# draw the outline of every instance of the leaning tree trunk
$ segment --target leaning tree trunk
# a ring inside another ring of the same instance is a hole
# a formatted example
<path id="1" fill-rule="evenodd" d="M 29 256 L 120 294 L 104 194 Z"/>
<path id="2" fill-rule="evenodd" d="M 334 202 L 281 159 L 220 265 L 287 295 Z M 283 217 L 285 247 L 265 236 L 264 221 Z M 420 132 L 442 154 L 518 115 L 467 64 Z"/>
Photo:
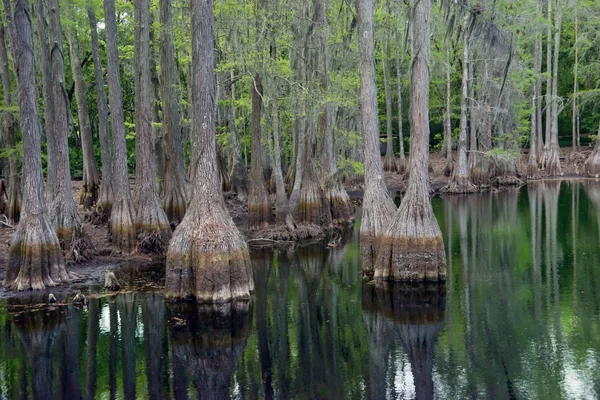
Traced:
<path id="1" fill-rule="evenodd" d="M 9 173 L 7 197 L 8 199 L 5 211 L 5 215 L 11 223 L 15 224 L 19 222 L 21 206 L 21 185 L 16 156 L 12 155 L 9 158 Z M 11 87 L 6 35 L 4 25 L 0 23 L 0 73 L 2 80 L 3 95 L 4 107 L 11 107 L 13 104 L 11 92 Z M 5 143 L 8 148 L 15 148 L 16 144 L 15 125 L 16 121 L 11 111 L 5 111 L 3 123 L 6 141 Z"/>
<path id="2" fill-rule="evenodd" d="M 399 208 L 381 239 L 375 266 L 375 279 L 381 281 L 386 280 L 409 281 L 429 281 L 446 280 L 446 266 L 443 238 L 429 199 L 429 178 L 428 173 L 429 161 L 429 88 L 430 78 L 429 71 L 430 49 L 430 0 L 420 0 L 414 7 L 414 20 L 412 26 L 412 62 L 410 119 L 411 125 L 411 141 L 410 174 L 406 193 Z"/>
<path id="3" fill-rule="evenodd" d="M 262 100 L 263 92 L 260 74 L 256 73 L 253 77 L 251 84 L 251 101 L 252 105 L 251 118 L 251 143 L 252 149 L 250 180 L 250 187 L 248 199 L 248 223 L 251 229 L 259 229 L 269 224 L 272 220 L 271 207 L 267 191 L 263 174 L 263 169 L 261 135 L 261 119 L 263 103 Z"/>
<path id="4" fill-rule="evenodd" d="M 152 134 L 152 100 L 149 62 L 150 58 L 150 5 L 149 0 L 137 0 L 135 10 L 136 30 L 138 31 L 136 36 L 135 49 L 137 60 L 135 71 L 137 79 L 136 96 L 136 190 L 135 194 L 136 212 L 136 229 L 139 241 L 138 247 L 141 251 L 161 254 L 165 252 L 171 237 L 171 230 L 169 221 L 161 205 L 156 189 Z"/>
<path id="5" fill-rule="evenodd" d="M 392 172 L 397 172 L 397 167 L 394 154 L 394 141 L 392 129 L 393 123 L 392 118 L 392 101 L 391 78 L 391 64 L 390 60 L 391 56 L 391 36 L 388 32 L 386 39 L 386 43 L 384 65 L 384 89 L 385 93 L 387 144 L 386 153 L 383 166 L 385 171 Z M 391 32 L 390 17 L 391 12 L 390 5 L 390 0 L 386 0 L 386 26 Z"/>
<path id="6" fill-rule="evenodd" d="M 109 101 L 110 103 L 114 150 L 113 155 L 113 193 L 114 197 L 110 220 L 110 229 L 111 239 L 114 247 L 123 252 L 130 253 L 134 250 L 136 239 L 135 212 L 130 191 L 130 185 L 128 177 L 127 152 L 125 137 L 124 117 L 122 101 L 116 20 L 115 0 L 104 0 L 104 7 L 107 54 L 108 65 Z"/>
<path id="7" fill-rule="evenodd" d="M 251 266 L 247 244 L 231 218 L 225 204 L 220 187 L 217 163 L 215 132 L 215 85 L 213 31 L 213 0 L 191 0 L 192 28 L 192 153 L 199 155 L 195 158 L 194 173 L 194 192 L 184 219 L 174 232 L 167 255 L 165 294 L 168 298 L 180 298 L 195 297 L 198 302 L 216 302 L 240 299 L 249 299 L 254 288 Z"/>
<path id="8" fill-rule="evenodd" d="M 63 249 L 67 252 L 69 258 L 79 261 L 87 257 L 86 253 L 91 249 L 91 243 L 84 231 L 82 222 L 77 212 L 77 207 L 73 197 L 73 193 L 71 181 L 68 140 L 69 126 L 69 101 L 67 95 L 64 71 L 64 62 L 62 40 L 62 30 L 60 16 L 60 8 L 58 0 L 50 0 L 49 4 L 50 24 L 50 43 L 52 43 L 50 54 L 52 73 L 52 99 L 54 103 L 53 108 L 53 133 L 56 146 L 57 188 L 50 206 L 50 215 Z"/>
<path id="9" fill-rule="evenodd" d="M 463 35 L 463 63 L 461 91 L 461 109 L 459 133 L 458 156 L 457 164 L 451 182 L 442 191 L 449 193 L 470 193 L 476 191 L 476 187 L 472 183 L 470 177 L 470 172 L 468 167 L 467 150 L 468 101 L 469 61 L 469 45 L 471 26 L 470 28 L 471 16 L 468 11 L 464 16 Z"/>
<path id="10" fill-rule="evenodd" d="M 357 0 L 358 29 L 360 76 L 360 100 L 362 120 L 365 175 L 365 187 L 362 210 L 362 219 L 360 233 L 360 240 L 363 274 L 368 277 L 372 277 L 380 240 L 395 210 L 395 206 L 390 196 L 384 181 L 379 145 L 379 134 L 377 104 L 377 90 L 375 80 L 373 23 L 373 0 Z"/>
<path id="11" fill-rule="evenodd" d="M 551 117 L 550 128 L 550 142 L 545 149 L 542 169 L 545 169 L 548 176 L 557 176 L 562 174 L 560 162 L 560 150 L 558 140 L 558 117 L 559 113 L 558 94 L 558 68 L 560 52 L 560 46 L 563 10 L 562 9 L 562 0 L 557 0 L 556 4 L 555 27 L 554 62 L 552 73 Z"/>
<path id="12" fill-rule="evenodd" d="M 47 213 L 43 190 L 41 158 L 41 128 L 37 115 L 32 31 L 29 6 L 27 0 L 14 0 L 15 9 L 13 17 L 9 0 L 4 0 L 4 11 L 11 38 L 13 62 L 16 74 L 19 97 L 20 128 L 23 140 L 23 199 L 21 219 L 10 245 L 7 269 L 3 285 L 18 290 L 42 289 L 71 281 L 76 276 L 68 272 L 62 255 L 58 238 Z"/>
<path id="13" fill-rule="evenodd" d="M 110 135 L 108 119 L 107 101 L 104 86 L 105 86 L 102 65 L 99 50 L 96 18 L 93 4 L 88 1 L 87 6 L 88 17 L 91 30 L 91 45 L 94 64 L 95 80 L 98 114 L 98 128 L 101 148 L 102 178 L 98 195 L 96 211 L 101 217 L 101 222 L 106 222 L 111 213 L 113 200 L 113 186 L 112 179 L 113 171 L 110 140 Z"/>
<path id="14" fill-rule="evenodd" d="M 95 157 L 86 95 L 87 89 L 84 79 L 83 72 L 79 55 L 79 45 L 75 25 L 66 29 L 69 46 L 71 61 L 71 68 L 75 86 L 75 93 L 77 104 L 79 126 L 83 156 L 83 186 L 80 198 L 80 202 L 88 211 L 95 204 L 98 198 L 98 191 L 100 180 Z M 71 23 L 75 22 L 75 15 L 73 2 L 71 0 L 68 5 Z"/>
<path id="15" fill-rule="evenodd" d="M 160 59 L 161 87 L 163 118 L 162 127 L 166 171 L 162 194 L 162 205 L 169 220 L 177 224 L 182 220 L 185 214 L 188 198 L 185 185 L 185 171 L 182 150 L 183 151 L 178 99 L 175 87 L 176 82 L 174 56 L 173 31 L 172 0 L 160 0 L 160 20 L 162 27 L 160 38 Z"/>

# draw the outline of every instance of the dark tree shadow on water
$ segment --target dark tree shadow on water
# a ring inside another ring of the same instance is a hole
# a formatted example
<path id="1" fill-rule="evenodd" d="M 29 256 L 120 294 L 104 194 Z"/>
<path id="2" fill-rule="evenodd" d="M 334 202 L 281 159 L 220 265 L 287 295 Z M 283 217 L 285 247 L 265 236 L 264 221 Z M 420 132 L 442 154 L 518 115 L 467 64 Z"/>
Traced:
<path id="1" fill-rule="evenodd" d="M 238 302 L 214 305 L 204 305 L 193 302 L 181 302 L 179 303 L 167 303 L 170 337 L 172 347 L 174 383 L 173 393 L 175 399 L 187 399 L 189 383 L 192 384 L 198 399 L 229 399 L 232 376 L 245 348 L 251 328 L 252 314 L 252 302 Z"/>
<path id="2" fill-rule="evenodd" d="M 394 342 L 399 341 L 410 362 L 417 399 L 432 399 L 434 394 L 433 381 L 433 358 L 435 345 L 443 324 L 445 312 L 446 290 L 444 284 L 422 284 L 416 285 L 390 284 L 385 287 L 364 284 L 362 299 L 363 316 L 369 342 L 369 397 L 374 399 L 379 398 L 386 398 L 387 388 L 386 374 L 389 367 L 390 353 Z"/>

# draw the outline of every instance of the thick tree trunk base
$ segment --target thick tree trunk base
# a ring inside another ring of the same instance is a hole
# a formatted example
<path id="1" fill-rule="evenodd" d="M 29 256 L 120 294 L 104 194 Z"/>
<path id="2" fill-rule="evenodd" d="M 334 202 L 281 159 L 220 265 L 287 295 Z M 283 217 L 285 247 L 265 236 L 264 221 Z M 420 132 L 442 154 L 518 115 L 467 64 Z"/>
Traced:
<path id="1" fill-rule="evenodd" d="M 588 158 L 585 163 L 585 171 L 588 176 L 597 178 L 600 177 L 600 152 L 598 146 L 596 146 Z"/>
<path id="2" fill-rule="evenodd" d="M 70 207 L 66 201 L 56 199 L 52 204 L 50 215 L 62 248 L 65 252 L 67 260 L 78 262 L 84 261 L 90 258 L 93 254 L 93 246 L 90 239 L 86 234 L 78 214 L 76 208 Z"/>
<path id="3" fill-rule="evenodd" d="M 334 181 L 334 183 L 326 184 L 325 191 L 325 197 L 329 207 L 333 224 L 340 225 L 351 224 L 354 220 L 354 207 L 343 185 L 339 181 Z"/>
<path id="4" fill-rule="evenodd" d="M 182 222 L 174 232 L 167 255 L 165 296 L 170 299 L 180 299 L 195 298 L 198 303 L 215 303 L 250 299 L 254 285 L 248 248 L 244 239 L 223 207 L 218 204 L 210 207 L 211 214 L 207 215 L 199 209 L 190 209 Z"/>
<path id="5" fill-rule="evenodd" d="M 453 161 L 451 157 L 447 157 L 446 161 L 446 165 L 444 171 L 444 175 L 447 177 L 453 176 L 452 175 L 454 171 L 454 165 Z"/>
<path id="6" fill-rule="evenodd" d="M 405 174 L 407 166 L 407 164 L 405 156 L 402 153 L 399 158 L 398 156 L 397 163 L 397 173 L 400 174 Z"/>
<path id="7" fill-rule="evenodd" d="M 172 231 L 166 215 L 162 208 L 158 197 L 153 188 L 148 188 L 140 191 L 140 195 L 138 199 L 136 216 L 137 248 L 136 250 L 143 253 L 158 254 L 163 254 L 166 252 Z"/>
<path id="8" fill-rule="evenodd" d="M 135 214 L 132 201 L 130 198 L 126 198 L 115 203 L 113 205 L 110 217 L 110 236 L 112 244 L 117 250 L 125 254 L 130 254 L 134 252 L 136 245 L 136 235 Z"/>
<path id="9" fill-rule="evenodd" d="M 68 272 L 62 253 L 59 240 L 48 218 L 44 214 L 28 215 L 19 225 L 10 246 L 7 272 L 3 285 L 10 289 L 21 290 L 39 290 L 58 285 L 71 282 L 79 277 L 75 274 Z"/>
<path id="10" fill-rule="evenodd" d="M 375 265 L 374 280 L 379 281 L 400 281 L 407 282 L 444 281 L 446 277 L 446 264 L 444 246 L 441 232 L 430 205 L 405 199 L 382 237 L 378 251 Z"/>
<path id="11" fill-rule="evenodd" d="M 323 191 L 320 186 L 315 180 L 311 179 L 307 176 L 303 181 L 300 191 L 300 196 L 298 208 L 298 222 L 301 224 L 311 224 L 319 226 L 327 227 L 332 224 L 332 219 L 330 210 Z"/>
<path id="12" fill-rule="evenodd" d="M 83 205 L 85 210 L 91 210 L 93 205 L 97 202 L 99 194 L 99 184 L 91 182 L 93 183 L 84 183 L 83 187 L 81 192 L 79 201 L 80 205 Z"/>
<path id="13" fill-rule="evenodd" d="M 554 176 L 558 176 L 562 175 L 562 171 L 560 163 L 560 153 L 558 147 L 552 145 L 545 149 L 544 150 L 540 170 L 544 171 L 545 175 L 550 177 Z"/>
<path id="14" fill-rule="evenodd" d="M 248 196 L 248 178 L 247 171 L 245 171 L 243 164 L 239 163 L 239 165 L 233 169 L 230 179 L 232 183 L 232 188 L 233 192 L 237 194 L 240 199 L 246 200 Z"/>
<path id="15" fill-rule="evenodd" d="M 270 202 L 265 193 L 261 196 L 255 193 L 251 193 L 248 199 L 248 224 L 251 229 L 260 229 L 269 225 L 273 218 Z"/>
<path id="16" fill-rule="evenodd" d="M 383 167 L 384 171 L 389 172 L 397 172 L 397 166 L 394 155 L 392 152 L 391 155 L 388 151 L 384 159 Z"/>
<path id="17" fill-rule="evenodd" d="M 8 192 L 8 200 L 6 205 L 5 214 L 9 222 L 13 224 L 17 224 L 20 220 L 21 206 L 21 192 L 19 186 L 9 187 Z"/>
<path id="18" fill-rule="evenodd" d="M 389 222 L 396 211 L 396 207 L 385 186 L 382 183 L 366 189 L 363 199 L 361 227 L 360 232 L 360 244 L 363 275 L 368 278 L 372 278 L 380 241 L 386 229 Z"/>
<path id="19" fill-rule="evenodd" d="M 171 185 L 168 181 L 165 185 L 162 197 L 162 207 L 172 227 L 176 227 L 184 218 L 187 207 L 187 197 L 184 189 L 185 188 L 179 185 Z"/>
<path id="20" fill-rule="evenodd" d="M 450 194 L 465 194 L 478 192 L 478 187 L 471 183 L 468 177 L 461 177 L 455 176 L 447 185 L 440 190 L 441 193 Z"/>
<path id="21" fill-rule="evenodd" d="M 98 198 L 95 209 L 92 213 L 98 216 L 94 220 L 99 222 L 98 225 L 105 223 L 109 220 L 112 209 L 113 195 L 112 183 L 103 181 L 100 186 Z"/>
<path id="22" fill-rule="evenodd" d="M 479 186 L 484 185 L 490 185 L 492 177 L 490 173 L 490 161 L 488 157 L 484 156 L 479 158 L 475 166 L 470 169 L 470 177 L 472 183 Z"/>
<path id="23" fill-rule="evenodd" d="M 534 159 L 530 159 L 527 166 L 527 181 L 539 179 L 539 171 L 537 162 L 535 158 Z"/>

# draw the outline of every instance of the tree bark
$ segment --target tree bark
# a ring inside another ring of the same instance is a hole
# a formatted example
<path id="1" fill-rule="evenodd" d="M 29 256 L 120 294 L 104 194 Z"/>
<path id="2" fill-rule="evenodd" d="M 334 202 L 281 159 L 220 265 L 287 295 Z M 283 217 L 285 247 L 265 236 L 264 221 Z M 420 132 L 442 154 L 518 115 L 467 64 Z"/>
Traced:
<path id="1" fill-rule="evenodd" d="M 391 13 L 390 0 L 386 0 L 386 27 L 388 30 L 386 37 L 384 67 L 384 84 L 386 113 L 386 131 L 387 138 L 386 149 L 386 153 L 383 166 L 385 171 L 393 172 L 397 172 L 397 167 L 395 159 L 394 150 L 393 126 L 392 105 L 391 74 L 391 33 L 390 15 Z"/>
<path id="2" fill-rule="evenodd" d="M 572 152 L 574 153 L 579 151 L 579 116 L 578 93 L 578 79 L 579 57 L 579 47 L 577 43 L 578 39 L 579 29 L 579 22 L 578 15 L 577 2 L 575 2 L 575 7 L 574 11 L 575 15 L 575 49 L 574 72 L 573 106 L 572 121 Z"/>
<path id="3" fill-rule="evenodd" d="M 220 187 L 217 165 L 215 133 L 215 91 L 213 13 L 213 0 L 191 0 L 190 6 L 192 14 L 192 153 L 199 155 L 195 158 L 194 173 L 194 192 L 184 219 L 174 232 L 167 255 L 165 294 L 167 298 L 180 298 L 195 297 L 198 302 L 220 302 L 234 300 L 249 300 L 254 289 L 251 266 L 247 244 L 231 218 L 225 204 Z"/>
<path id="4" fill-rule="evenodd" d="M 96 210 L 101 216 L 102 222 L 106 222 L 111 212 L 113 200 L 113 189 L 112 178 L 113 172 L 108 115 L 107 103 L 102 65 L 99 51 L 97 27 L 97 23 L 93 4 L 88 1 L 87 6 L 88 17 L 91 30 L 91 47 L 94 65 L 95 80 L 98 114 L 98 128 L 101 148 L 102 178 L 99 191 Z"/>
<path id="5" fill-rule="evenodd" d="M 76 276 L 67 271 L 58 238 L 47 213 L 43 190 L 41 159 L 41 128 L 37 115 L 32 30 L 28 0 L 14 0 L 14 15 L 12 14 L 10 0 L 4 0 L 4 11 L 11 38 L 11 48 L 19 95 L 19 119 L 23 142 L 23 199 L 21 218 L 10 245 L 7 270 L 3 285 L 9 288 L 20 290 L 37 290 L 71 281 Z"/>
<path id="6" fill-rule="evenodd" d="M 9 166 L 8 171 L 9 175 L 7 196 L 8 200 L 6 205 L 5 214 L 11 224 L 17 224 L 20 218 L 21 204 L 21 182 L 18 169 L 17 156 L 11 155 L 8 161 Z M 12 107 L 13 104 L 11 86 L 6 34 L 4 24 L 0 24 L 0 73 L 2 81 L 4 107 Z M 15 126 L 16 122 L 13 113 L 7 110 L 4 114 L 3 122 L 5 137 L 5 145 L 9 148 L 15 148 L 16 144 Z"/>
<path id="7" fill-rule="evenodd" d="M 83 186 L 80 199 L 80 204 L 84 205 L 86 210 L 90 210 L 97 200 L 100 180 L 95 157 L 86 94 L 87 89 L 85 84 L 81 62 L 79 55 L 79 45 L 75 26 L 71 26 L 67 31 L 71 61 L 71 67 L 75 88 L 75 93 L 77 105 L 82 152 L 83 152 Z M 67 6 L 69 9 L 69 15 L 71 23 L 75 23 L 74 3 L 70 1 Z"/>
<path id="8" fill-rule="evenodd" d="M 69 258 L 79 261 L 86 259 L 92 243 L 85 234 L 82 222 L 77 212 L 77 207 L 73 197 L 73 193 L 71 181 L 68 141 L 70 111 L 69 102 L 66 91 L 64 57 L 62 41 L 62 30 L 60 16 L 60 8 L 58 0 L 50 0 L 49 5 L 50 27 L 50 55 L 52 75 L 53 127 L 53 132 L 56 148 L 57 186 L 50 208 L 50 215 L 63 249 L 67 252 Z"/>
<path id="9" fill-rule="evenodd" d="M 186 210 L 188 198 L 185 185 L 185 170 L 183 156 L 182 134 L 180 125 L 179 104 L 176 89 L 174 55 L 173 32 L 172 0 L 160 0 L 160 20 L 162 27 L 160 38 L 160 64 L 162 105 L 163 113 L 163 121 L 162 125 L 166 172 L 164 185 L 162 193 L 162 204 L 169 220 L 177 224 L 183 219 Z"/>
<path id="10" fill-rule="evenodd" d="M 404 174 L 406 169 L 406 161 L 403 134 L 403 112 L 402 89 L 402 65 L 405 51 L 404 48 L 404 44 L 402 36 L 400 34 L 401 30 L 399 27 L 398 32 L 398 43 L 396 47 L 396 64 L 397 86 L 397 103 L 398 125 L 399 148 L 400 152 L 399 155 L 397 172 L 400 174 Z M 400 46 L 400 42 L 402 42 L 402 46 Z M 399 51 L 401 47 L 403 51 Z"/>
<path id="11" fill-rule="evenodd" d="M 231 174 L 230 172 L 233 190 L 241 200 L 246 200 L 248 195 L 248 174 L 242 156 L 236 120 L 237 120 L 237 116 L 235 103 L 236 99 L 236 94 L 234 78 L 234 70 L 232 69 L 230 73 L 231 82 L 229 86 L 230 90 L 230 99 L 231 103 L 227 110 L 228 126 L 231 137 L 233 154 L 232 159 Z"/>
<path id="12" fill-rule="evenodd" d="M 540 158 L 540 169 L 544 170 L 547 162 L 549 151 L 551 133 L 552 107 L 552 79 L 553 77 L 552 70 L 552 6 L 553 0 L 547 0 L 547 35 L 546 58 L 546 86 L 545 99 L 546 113 L 545 136 L 543 153 Z"/>
<path id="13" fill-rule="evenodd" d="M 458 159 L 451 182 L 442 190 L 448 193 L 470 193 L 476 191 L 476 187 L 472 183 L 470 177 L 470 172 L 468 166 L 467 149 L 468 131 L 468 92 L 469 70 L 469 46 L 471 27 L 471 13 L 467 11 L 464 17 L 463 32 L 463 57 L 462 72 L 461 95 L 461 109 L 459 133 L 458 154 Z"/>
<path id="14" fill-rule="evenodd" d="M 542 133 L 538 131 L 538 117 L 541 117 L 538 107 L 541 107 L 541 102 L 537 100 L 541 99 L 541 80 L 540 76 L 541 72 L 542 54 L 542 40 L 540 32 L 536 32 L 536 40 L 534 46 L 534 71 L 535 82 L 533 86 L 532 103 L 533 109 L 531 117 L 530 148 L 529 158 L 528 162 L 527 179 L 532 180 L 538 178 L 538 154 L 542 149 L 538 147 L 539 142 L 538 135 Z M 541 0 L 537 0 L 537 16 L 541 16 L 542 13 Z"/>
<path id="15" fill-rule="evenodd" d="M 446 149 L 446 166 L 444 172 L 445 176 L 450 177 L 453 173 L 454 169 L 454 165 L 452 157 L 452 143 L 451 120 L 451 75 L 450 52 L 450 44 L 448 44 L 446 50 L 446 61 L 447 65 L 446 74 L 446 106 L 444 122 L 444 128 L 445 138 L 444 142 Z"/>
<path id="16" fill-rule="evenodd" d="M 150 74 L 150 0 L 136 0 L 136 6 L 134 11 L 137 32 L 135 46 L 135 52 L 137 60 L 135 70 L 137 87 L 136 88 L 136 193 L 135 203 L 136 209 L 136 230 L 138 234 L 138 249 L 147 252 L 161 254 L 165 252 L 171 237 L 171 231 L 169 220 L 162 208 L 156 189 L 156 178 L 154 162 L 152 134 L 152 100 Z"/>
<path id="17" fill-rule="evenodd" d="M 121 90 L 117 32 L 115 4 L 115 0 L 104 0 L 104 9 L 108 66 L 109 102 L 111 113 L 113 140 L 113 193 L 114 197 L 110 220 L 110 232 L 113 245 L 117 249 L 125 253 L 130 253 L 134 251 L 136 240 L 135 211 L 133 206 L 128 175 L 127 156 L 122 98 Z"/>
<path id="18" fill-rule="evenodd" d="M 360 241 L 362 260 L 362 269 L 365 276 L 372 277 L 380 240 L 396 208 L 388 192 L 383 175 L 379 144 L 379 134 L 377 104 L 377 90 L 375 78 L 373 20 L 373 0 L 357 0 L 357 4 L 360 80 L 360 100 L 363 137 L 363 153 L 365 172 L 365 189 L 363 201 Z"/>
<path id="19" fill-rule="evenodd" d="M 411 139 L 410 174 L 406 193 L 399 208 L 381 239 L 375 266 L 375 280 L 418 281 L 431 281 L 446 280 L 446 265 L 443 238 L 429 199 L 429 93 L 430 75 L 429 71 L 430 49 L 430 16 L 431 0 L 421 0 L 415 4 L 413 13 L 412 38 L 411 99 L 410 111 Z"/>

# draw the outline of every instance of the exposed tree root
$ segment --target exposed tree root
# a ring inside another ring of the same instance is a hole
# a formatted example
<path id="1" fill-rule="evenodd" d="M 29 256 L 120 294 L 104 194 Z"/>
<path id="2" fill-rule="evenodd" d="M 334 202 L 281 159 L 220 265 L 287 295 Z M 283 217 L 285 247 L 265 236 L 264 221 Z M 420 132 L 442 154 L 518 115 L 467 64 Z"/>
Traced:
<path id="1" fill-rule="evenodd" d="M 65 202 L 56 200 L 52 203 L 50 215 L 62 248 L 65 252 L 67 259 L 71 261 L 86 260 L 92 255 L 87 253 L 93 249 L 90 238 L 86 234 L 76 208 L 71 207 Z"/>
<path id="2" fill-rule="evenodd" d="M 546 176 L 560 176 L 562 173 L 560 162 L 560 152 L 557 145 L 551 145 L 544 149 L 541 164 L 541 170 L 544 171 Z"/>
<path id="3" fill-rule="evenodd" d="M 333 224 L 351 224 L 354 220 L 354 207 L 343 185 L 338 180 L 332 180 L 325 185 L 325 197 L 330 209 L 331 216 Z"/>
<path id="4" fill-rule="evenodd" d="M 103 225 L 109 221 L 110 217 L 110 213 L 106 212 L 102 205 L 98 204 L 92 211 L 85 214 L 84 217 L 84 221 L 89 223 L 95 226 L 99 226 Z M 111 209 L 112 209 L 112 204 L 104 204 Z"/>
<path id="5" fill-rule="evenodd" d="M 467 179 L 460 179 L 450 181 L 444 188 L 440 189 L 440 193 L 451 194 L 461 194 L 474 193 L 478 191 L 478 188 Z"/>
<path id="6" fill-rule="evenodd" d="M 375 265 L 374 279 L 378 281 L 384 281 L 388 280 L 410 282 L 433 281 L 443 281 L 446 277 L 446 266 L 444 246 L 441 232 L 430 205 L 417 201 L 409 201 L 406 197 L 382 237 Z"/>
<path id="7" fill-rule="evenodd" d="M 114 247 L 123 253 L 128 254 L 132 253 L 135 249 L 136 241 L 136 235 L 135 214 L 131 198 L 128 196 L 123 199 L 113 204 L 109 223 L 111 241 Z"/>
<path id="8" fill-rule="evenodd" d="M 13 236 L 9 251 L 9 257 L 6 275 L 3 285 L 10 289 L 23 290 L 39 290 L 65 283 L 68 283 L 78 278 L 78 275 L 68 272 L 62 253 L 59 240 L 51 223 L 45 214 L 28 215 L 22 220 Z"/>
<path id="9" fill-rule="evenodd" d="M 384 171 L 389 172 L 397 172 L 397 166 L 394 155 L 393 153 L 387 152 L 385 157 L 384 160 L 383 167 Z"/>
<path id="10" fill-rule="evenodd" d="M 230 217 L 222 201 L 211 204 L 207 199 L 201 199 L 199 204 L 191 208 L 173 234 L 167 255 L 165 294 L 167 298 L 183 299 L 193 297 L 199 302 L 224 302 L 239 299 L 250 299 L 254 286 L 252 271 L 247 244 Z"/>
<path id="11" fill-rule="evenodd" d="M 277 224 L 275 225 L 271 225 L 265 228 L 251 232 L 250 237 L 249 244 L 251 247 L 262 246 L 268 243 L 271 245 L 283 242 L 290 242 L 314 239 L 321 239 L 327 236 L 327 234 L 333 231 L 333 228 L 327 229 L 317 225 L 311 224 L 303 224 L 290 228 L 289 226 L 282 224 Z"/>
<path id="12" fill-rule="evenodd" d="M 137 234 L 137 240 L 136 251 L 140 253 L 149 254 L 153 254 L 164 255 L 168 248 L 168 244 L 170 236 L 165 234 L 164 232 L 160 233 L 156 232 L 148 233 L 149 232 L 145 232 Z"/>
<path id="13" fill-rule="evenodd" d="M 168 246 L 168 243 L 171 237 L 171 228 L 166 215 L 162 208 L 157 195 L 153 188 L 149 187 L 144 190 L 140 190 L 140 195 L 138 199 L 136 217 L 136 230 L 139 242 L 137 246 L 138 251 L 153 253 L 157 253 L 164 252 Z"/>

